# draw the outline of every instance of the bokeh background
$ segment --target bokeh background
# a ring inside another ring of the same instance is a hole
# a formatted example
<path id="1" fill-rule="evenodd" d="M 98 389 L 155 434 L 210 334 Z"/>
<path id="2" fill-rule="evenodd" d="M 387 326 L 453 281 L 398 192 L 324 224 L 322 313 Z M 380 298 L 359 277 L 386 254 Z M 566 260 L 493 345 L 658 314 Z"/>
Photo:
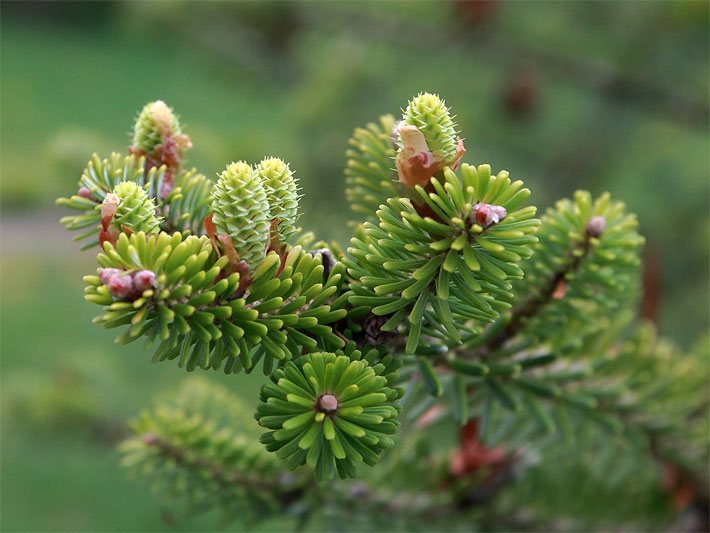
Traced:
<path id="1" fill-rule="evenodd" d="M 455 111 L 466 142 L 468 162 L 487 163 L 527 182 L 541 208 L 581 187 L 599 193 L 607 189 L 637 213 L 648 241 L 643 314 L 657 322 L 662 333 L 686 348 L 708 328 L 709 153 L 708 134 L 708 2 L 484 2 L 128 2 L 3 2 L 0 19 L 0 205 L 2 209 L 1 304 L 2 393 L 1 530 L 204 530 L 212 522 L 175 516 L 120 469 L 113 444 L 125 434 L 125 422 L 159 391 L 176 384 L 184 373 L 173 365 L 151 366 L 142 346 L 116 347 L 111 333 L 91 325 L 94 308 L 83 303 L 81 276 L 96 268 L 92 252 L 82 252 L 60 228 L 53 198 L 72 193 L 89 154 L 125 150 L 133 118 L 145 103 L 161 97 L 176 109 L 194 142 L 188 162 L 212 176 L 229 161 L 277 155 L 289 160 L 302 181 L 304 226 L 325 238 L 347 242 L 348 209 L 342 192 L 346 142 L 354 127 L 405 106 L 408 98 L 422 90 L 440 93 Z M 253 403 L 259 377 L 240 381 L 238 391 Z"/>

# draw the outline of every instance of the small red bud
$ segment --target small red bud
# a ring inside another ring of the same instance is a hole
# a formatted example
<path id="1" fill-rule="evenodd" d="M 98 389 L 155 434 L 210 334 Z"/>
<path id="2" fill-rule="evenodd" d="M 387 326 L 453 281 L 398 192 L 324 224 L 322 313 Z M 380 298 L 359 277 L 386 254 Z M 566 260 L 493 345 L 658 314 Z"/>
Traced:
<path id="1" fill-rule="evenodd" d="M 122 272 L 120 269 L 112 268 L 104 268 L 99 272 L 99 276 L 103 284 L 108 285 L 110 280 L 115 276 L 120 274 Z"/>
<path id="2" fill-rule="evenodd" d="M 131 295 L 134 291 L 133 282 L 131 276 L 118 274 L 112 276 L 107 284 L 110 292 L 113 295 L 120 298 L 125 298 Z"/>
<path id="3" fill-rule="evenodd" d="M 595 216 L 591 218 L 587 224 L 586 229 L 588 236 L 597 238 L 602 235 L 606 228 L 606 219 L 602 216 Z"/>
<path id="4" fill-rule="evenodd" d="M 331 414 L 337 411 L 338 407 L 338 400 L 334 395 L 330 394 L 325 394 L 320 398 L 318 406 L 319 410 L 327 414 Z"/>
<path id="5" fill-rule="evenodd" d="M 561 280 L 556 286 L 552 295 L 552 298 L 556 300 L 562 299 L 566 296 L 567 284 L 565 280 Z"/>
<path id="6" fill-rule="evenodd" d="M 136 290 L 142 292 L 150 289 L 155 287 L 156 277 L 153 271 L 147 270 L 143 270 L 136 272 L 133 276 L 133 283 Z"/>
<path id="7" fill-rule="evenodd" d="M 85 199 L 94 200 L 91 190 L 86 187 L 80 187 L 78 191 L 78 196 L 85 198 Z"/>

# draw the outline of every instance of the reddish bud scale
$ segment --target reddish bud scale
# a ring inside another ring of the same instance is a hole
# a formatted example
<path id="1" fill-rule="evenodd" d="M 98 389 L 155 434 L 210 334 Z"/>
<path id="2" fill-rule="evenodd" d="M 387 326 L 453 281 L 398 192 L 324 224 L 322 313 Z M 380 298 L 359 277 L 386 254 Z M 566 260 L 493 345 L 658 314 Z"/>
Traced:
<path id="1" fill-rule="evenodd" d="M 86 187 L 80 187 L 77 194 L 81 197 L 86 199 L 93 200 L 94 200 L 93 196 L 90 190 Z"/>
<path id="2" fill-rule="evenodd" d="M 156 276 L 152 271 L 148 270 L 141 270 L 133 274 L 133 282 L 135 289 L 141 292 L 151 289 L 155 286 Z"/>
<path id="3" fill-rule="evenodd" d="M 104 268 L 99 273 L 99 277 L 103 283 L 107 286 L 111 294 L 118 298 L 135 300 L 145 291 L 155 287 L 156 281 L 155 273 L 149 270 L 144 270 L 128 272 L 114 268 Z"/>
<path id="4" fill-rule="evenodd" d="M 134 291 L 133 281 L 130 275 L 117 274 L 112 276 L 107 284 L 108 287 L 111 294 L 119 298 L 127 298 L 132 295 L 133 295 Z"/>
<path id="5" fill-rule="evenodd" d="M 99 272 L 99 276 L 103 284 L 108 285 L 111 278 L 122 273 L 122 271 L 118 269 L 114 268 L 104 268 Z"/>
<path id="6" fill-rule="evenodd" d="M 507 215 L 507 211 L 504 207 L 496 205 L 483 203 L 479 203 L 474 206 L 472 216 L 473 221 L 485 229 L 490 227 L 502 221 Z"/>

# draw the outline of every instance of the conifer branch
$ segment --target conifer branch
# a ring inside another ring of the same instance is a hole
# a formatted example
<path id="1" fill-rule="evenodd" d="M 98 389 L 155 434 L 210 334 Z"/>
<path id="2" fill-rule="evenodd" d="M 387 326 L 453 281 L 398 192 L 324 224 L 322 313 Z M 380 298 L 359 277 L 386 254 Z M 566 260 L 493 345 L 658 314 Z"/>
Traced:
<path id="1" fill-rule="evenodd" d="M 536 295 L 532 296 L 521 304 L 514 307 L 510 317 L 506 317 L 504 327 L 486 343 L 487 352 L 492 352 L 503 346 L 509 339 L 514 338 L 524 324 L 525 320 L 535 315 L 548 303 L 555 297 L 556 293 L 562 293 L 559 297 L 564 298 L 564 284 L 566 279 L 577 271 L 583 261 L 587 258 L 592 238 L 598 238 L 602 232 L 590 231 L 589 224 L 580 243 L 576 243 L 561 267 L 556 271 L 552 272 L 548 279 Z M 491 327 L 495 330 L 495 325 Z"/>
<path id="2" fill-rule="evenodd" d="M 97 273 L 86 276 L 85 300 L 103 307 L 95 323 L 122 330 L 116 341 L 126 344 L 142 338 L 154 344 L 153 361 L 175 360 L 185 370 L 210 369 L 235 374 L 261 368 L 269 380 L 262 388 L 255 417 L 263 431 L 259 445 L 235 414 L 244 408 L 213 384 L 203 382 L 139 417 L 122 449 L 126 466 L 188 501 L 195 509 L 223 508 L 232 513 L 276 513 L 294 505 L 304 519 L 332 505 L 341 514 L 365 512 L 407 521 L 417 517 L 441 521 L 477 510 L 484 495 L 494 505 L 526 466 L 526 451 L 545 454 L 552 441 L 603 428 L 614 442 L 589 442 L 590 455 L 625 441 L 645 468 L 654 457 L 672 461 L 679 472 L 695 472 L 707 456 L 707 436 L 686 429 L 707 411 L 707 361 L 696 354 L 684 358 L 635 321 L 641 245 L 635 217 L 606 193 L 595 199 L 585 190 L 559 202 L 538 220 L 527 188 L 504 172 L 462 162 L 466 152 L 451 111 L 439 96 L 421 92 L 408 103 L 399 121 L 390 115 L 354 132 L 347 155 L 347 199 L 362 219 L 346 251 L 299 232 L 299 183 L 289 163 L 276 157 L 227 164 L 216 182 L 184 166 L 184 153 L 192 146 L 173 111 L 162 101 L 151 102 L 139 113 L 128 155 L 93 156 L 80 178 L 77 194 L 57 202 L 76 212 L 60 221 L 90 246 L 100 244 Z M 374 466 L 402 448 L 437 434 L 445 422 L 475 429 L 475 440 L 464 438 L 453 455 L 443 446 L 420 455 L 433 460 L 431 471 L 419 472 L 415 463 L 405 463 L 421 475 L 420 486 L 395 487 L 396 468 L 379 465 L 384 477 L 349 488 L 321 488 L 314 481 L 370 476 L 362 465 Z"/>

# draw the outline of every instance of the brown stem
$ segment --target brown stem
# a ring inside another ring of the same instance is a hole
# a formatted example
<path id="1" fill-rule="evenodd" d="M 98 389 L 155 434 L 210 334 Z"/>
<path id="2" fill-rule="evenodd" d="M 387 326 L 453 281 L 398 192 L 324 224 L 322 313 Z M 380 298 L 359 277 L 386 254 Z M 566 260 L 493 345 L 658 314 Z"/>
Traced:
<path id="1" fill-rule="evenodd" d="M 589 252 L 592 235 L 587 231 L 582 242 L 578 243 L 568 255 L 568 259 L 562 267 L 551 275 L 538 293 L 525 301 L 513 310 L 509 321 L 503 329 L 488 342 L 486 346 L 489 352 L 495 351 L 516 335 L 522 328 L 528 318 L 534 316 L 554 298 L 557 291 L 568 275 L 577 271 Z M 574 254 L 578 250 L 582 250 L 582 254 Z"/>
<path id="2" fill-rule="evenodd" d="M 220 463 L 203 459 L 191 459 L 186 450 L 170 443 L 155 434 L 149 433 L 143 436 L 143 442 L 147 445 L 156 448 L 162 455 L 171 459 L 178 465 L 186 469 L 191 469 L 209 472 L 213 479 L 222 487 L 233 485 L 243 486 L 245 488 L 266 491 L 277 498 L 282 505 L 287 505 L 301 498 L 306 489 L 305 486 L 282 483 L 279 479 L 265 477 L 258 475 L 250 475 L 231 469 Z"/>

